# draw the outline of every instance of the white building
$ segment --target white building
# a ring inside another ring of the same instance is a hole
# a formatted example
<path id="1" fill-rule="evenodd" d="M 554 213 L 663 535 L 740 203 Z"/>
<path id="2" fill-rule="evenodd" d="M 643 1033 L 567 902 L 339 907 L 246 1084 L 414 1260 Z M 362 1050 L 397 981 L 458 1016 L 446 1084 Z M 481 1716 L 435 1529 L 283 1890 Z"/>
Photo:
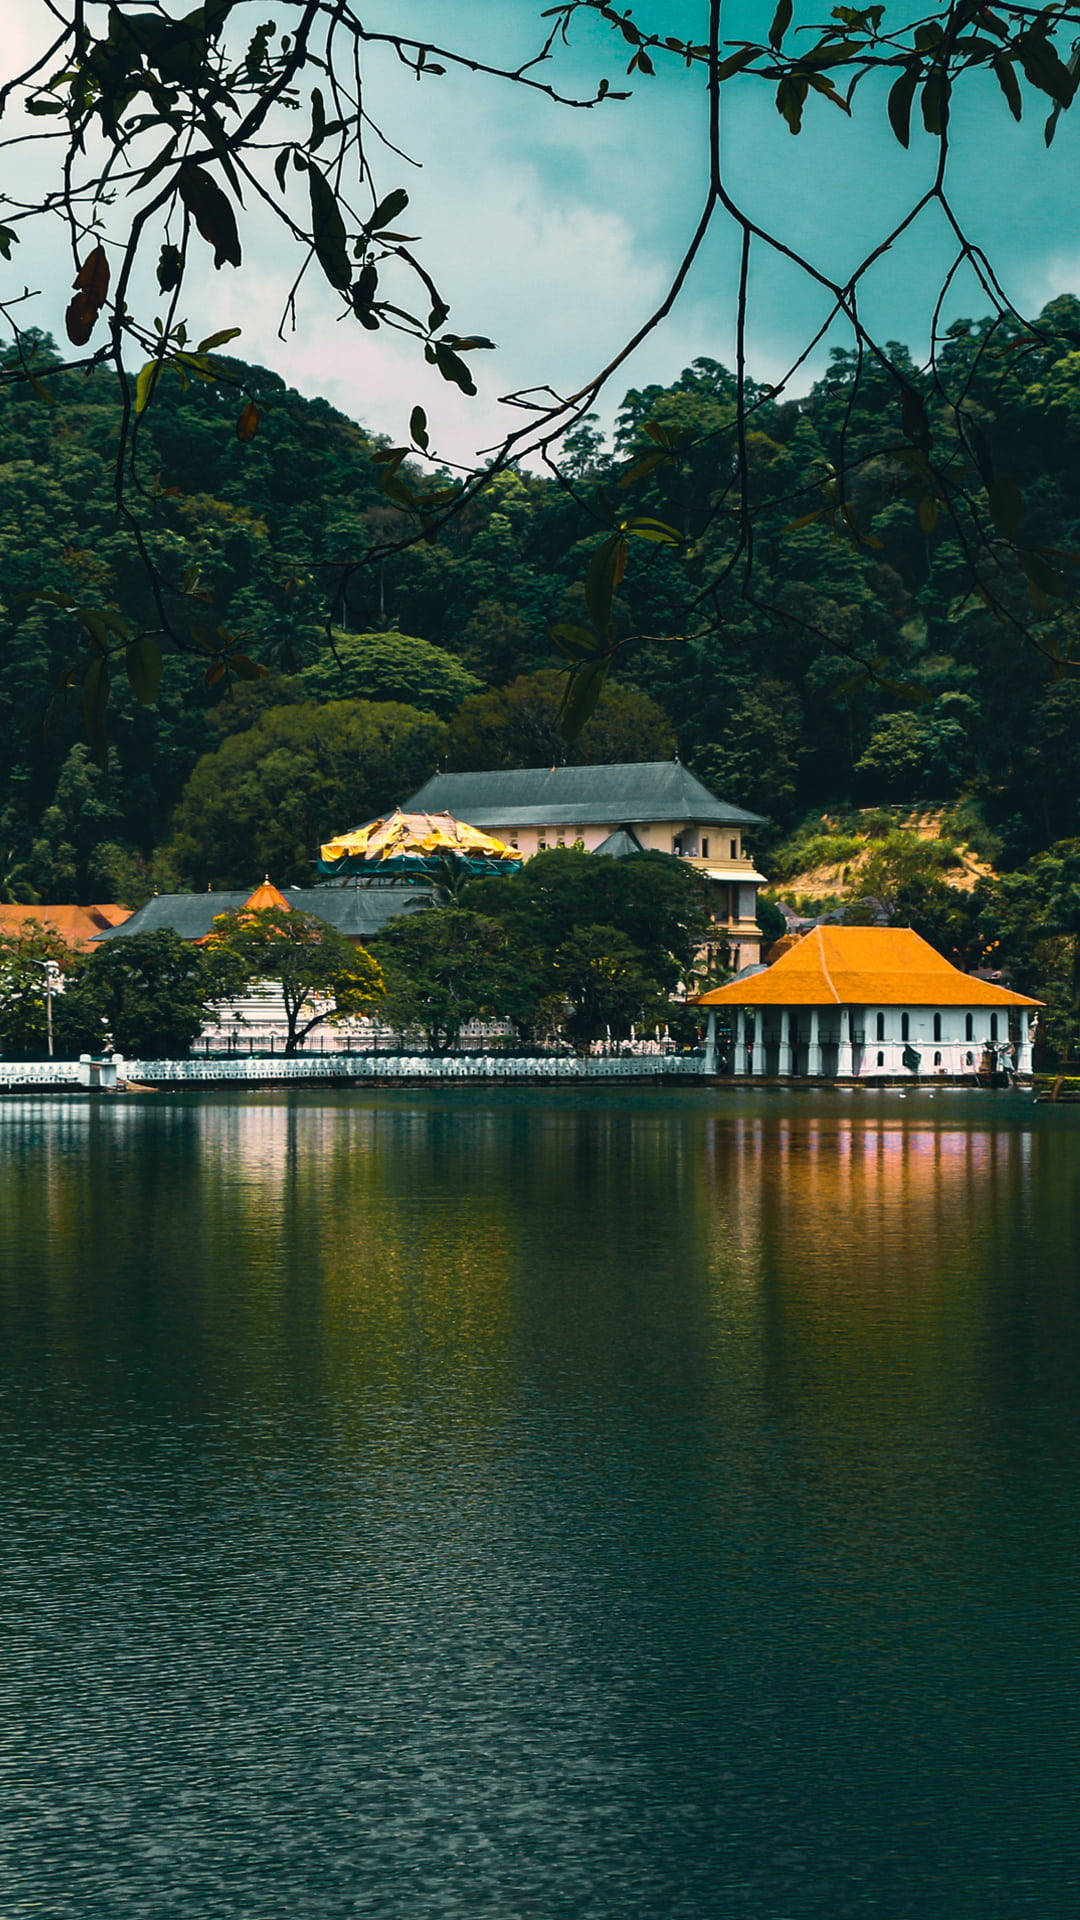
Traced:
<path id="1" fill-rule="evenodd" d="M 712 882 L 717 929 L 729 947 L 735 968 L 757 963 L 762 939 L 756 919 L 756 890 L 765 883 L 746 845 L 747 832 L 764 824 L 763 817 L 718 799 L 677 761 L 436 774 L 402 805 L 406 812 L 448 813 L 506 842 L 526 858 L 555 847 L 580 847 L 588 852 L 619 857 L 642 851 L 659 851 L 691 863 Z"/>
<path id="2" fill-rule="evenodd" d="M 911 929 L 819 926 L 766 968 L 702 995 L 695 1003 L 709 1009 L 708 1046 L 716 1056 L 717 1016 L 724 1009 L 732 1020 L 731 1071 L 737 1075 L 863 1080 L 914 1077 L 972 1078 L 981 1072 L 1010 1068 L 1025 1076 L 1031 1072 L 1034 1022 L 1041 1002 L 960 972 Z"/>

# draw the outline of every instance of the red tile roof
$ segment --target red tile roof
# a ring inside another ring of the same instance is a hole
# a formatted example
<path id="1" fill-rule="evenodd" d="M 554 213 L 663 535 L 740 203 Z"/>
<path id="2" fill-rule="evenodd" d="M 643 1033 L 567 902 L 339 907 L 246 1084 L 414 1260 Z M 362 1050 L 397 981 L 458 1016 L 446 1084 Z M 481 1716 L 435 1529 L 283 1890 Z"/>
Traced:
<path id="1" fill-rule="evenodd" d="M 58 934 L 72 950 L 84 950 L 103 929 L 122 925 L 130 916 L 132 910 L 114 903 L 84 905 L 43 903 L 34 905 L 14 904 L 0 904 L 0 938 L 6 933 L 16 934 L 33 925 L 47 928 Z"/>

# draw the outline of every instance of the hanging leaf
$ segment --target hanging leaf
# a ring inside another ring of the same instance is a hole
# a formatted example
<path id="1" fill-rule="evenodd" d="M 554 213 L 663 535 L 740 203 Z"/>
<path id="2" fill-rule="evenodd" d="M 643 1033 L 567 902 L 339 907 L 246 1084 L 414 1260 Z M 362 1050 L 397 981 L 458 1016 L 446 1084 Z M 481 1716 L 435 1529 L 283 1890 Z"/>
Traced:
<path id="1" fill-rule="evenodd" d="M 129 644 L 125 652 L 125 662 L 128 680 L 134 694 L 141 704 L 153 704 L 157 698 L 163 671 L 163 660 L 159 644 L 153 635 L 144 632 Z"/>
<path id="2" fill-rule="evenodd" d="M 613 596 L 624 575 L 627 555 L 627 542 L 620 532 L 609 536 L 595 552 L 587 573 L 584 588 L 587 611 L 597 632 L 606 636 L 610 622 Z"/>
<path id="3" fill-rule="evenodd" d="M 894 133 L 899 142 L 905 149 L 909 146 L 911 109 L 920 73 L 918 63 L 909 64 L 891 89 L 888 98 L 888 116 Z"/>
<path id="4" fill-rule="evenodd" d="M 258 430 L 260 422 L 260 413 L 254 402 L 249 400 L 241 411 L 236 424 L 236 437 L 242 442 L 251 442 Z"/>
<path id="5" fill-rule="evenodd" d="M 793 0 L 779 0 L 768 35 L 770 47 L 775 51 L 779 50 L 785 34 L 791 24 L 793 16 Z"/>
<path id="6" fill-rule="evenodd" d="M 787 75 L 781 80 L 777 89 L 776 100 L 777 110 L 785 120 L 792 134 L 797 135 L 801 128 L 803 108 L 809 88 L 808 80 L 804 77 Z"/>
<path id="7" fill-rule="evenodd" d="M 937 524 L 939 515 L 939 502 L 932 496 L 926 495 L 919 500 L 917 508 L 917 517 L 919 526 L 924 533 L 928 535 L 933 532 Z"/>
<path id="8" fill-rule="evenodd" d="M 1022 116 L 1022 98 L 1021 91 L 1012 60 L 1003 52 L 996 52 L 991 64 L 1010 110 L 1015 120 L 1019 122 Z"/>
<path id="9" fill-rule="evenodd" d="M 183 260 L 180 251 L 176 246 L 167 243 L 162 245 L 156 271 L 156 275 L 159 288 L 163 293 L 171 291 L 180 284 L 183 268 Z"/>
<path id="10" fill-rule="evenodd" d="M 352 283 L 352 271 L 348 255 L 346 229 L 335 195 L 326 177 L 319 168 L 313 166 L 308 169 L 314 247 L 318 260 L 329 283 L 339 291 L 348 292 Z"/>
<path id="11" fill-rule="evenodd" d="M 571 673 L 561 701 L 558 716 L 559 729 L 563 739 L 573 745 L 596 708 L 607 676 L 608 662 L 605 658 L 590 661 L 575 669 Z"/>
<path id="12" fill-rule="evenodd" d="M 413 441 L 422 451 L 427 452 L 429 447 L 429 440 L 426 411 L 420 406 L 415 406 L 410 415 L 410 434 Z"/>
<path id="13" fill-rule="evenodd" d="M 178 171 L 177 186 L 182 201 L 194 220 L 199 233 L 214 249 L 214 267 L 218 270 L 225 262 L 239 268 L 242 256 L 235 217 L 230 201 L 208 172 L 189 162 L 185 162 Z"/>
<path id="14" fill-rule="evenodd" d="M 109 263 L 103 246 L 99 244 L 89 254 L 77 273 L 74 283 L 75 294 L 66 311 L 65 322 L 68 338 L 74 345 L 81 346 L 87 343 L 107 296 L 110 278 Z"/>
<path id="15" fill-rule="evenodd" d="M 440 342 L 434 346 L 434 357 L 439 370 L 445 380 L 457 384 L 466 395 L 476 395 L 477 388 L 467 365 L 451 348 Z"/>
<path id="16" fill-rule="evenodd" d="M 555 646 L 562 652 L 572 658 L 583 660 L 592 658 L 604 644 L 597 636 L 585 628 L 571 623 L 561 623 L 551 627 L 550 636 Z"/>
<path id="17" fill-rule="evenodd" d="M 137 375 L 135 397 L 135 412 L 140 415 L 146 410 L 161 370 L 161 361 L 155 360 L 145 364 Z"/>
<path id="18" fill-rule="evenodd" d="M 905 383 L 901 388 L 901 411 L 903 431 L 908 439 L 925 454 L 929 450 L 931 442 L 930 424 L 925 405 L 921 396 L 915 388 Z"/>
<path id="19" fill-rule="evenodd" d="M 239 678 L 246 680 L 253 680 L 268 675 L 268 669 L 264 664 L 252 660 L 247 656 L 241 653 L 232 653 L 228 659 L 228 666 L 230 670 L 236 673 Z"/>

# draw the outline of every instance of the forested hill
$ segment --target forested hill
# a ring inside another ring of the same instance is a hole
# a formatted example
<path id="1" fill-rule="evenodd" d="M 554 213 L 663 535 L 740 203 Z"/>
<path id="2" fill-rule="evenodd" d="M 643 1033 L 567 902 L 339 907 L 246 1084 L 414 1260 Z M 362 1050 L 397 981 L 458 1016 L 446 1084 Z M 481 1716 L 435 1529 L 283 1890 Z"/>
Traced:
<path id="1" fill-rule="evenodd" d="M 162 384 L 142 427 L 140 454 L 151 548 L 178 578 L 194 553 L 213 612 L 272 673 L 226 701 L 195 660 L 169 657 L 157 708 L 140 708 L 121 686 L 110 719 L 111 773 L 100 776 L 82 747 L 79 693 L 55 696 L 63 675 L 79 658 L 78 627 L 31 592 L 56 587 L 157 625 L 144 577 L 112 499 L 117 393 L 106 373 L 58 381 L 53 405 L 22 387 L 1 392 L 0 538 L 3 544 L 0 662 L 0 890 L 84 898 L 144 891 L 154 855 L 159 877 L 245 880 L 272 860 L 281 879 L 300 877 L 314 835 L 351 825 L 352 807 L 385 805 L 434 764 L 492 765 L 551 754 L 557 681 L 536 679 L 507 696 L 493 691 L 559 664 L 548 636 L 552 621 L 581 618 L 582 578 L 604 524 L 590 503 L 655 514 L 681 531 L 683 549 L 639 545 L 615 603 L 619 629 L 661 637 L 630 652 L 580 751 L 609 759 L 677 750 L 713 788 L 771 817 L 778 838 L 807 813 L 840 807 L 970 802 L 996 839 L 999 864 L 1018 865 L 1080 830 L 1080 680 L 1054 676 L 1050 664 L 972 598 L 948 520 L 902 496 L 906 471 L 888 449 L 896 386 L 841 353 L 804 401 L 759 406 L 750 435 L 754 482 L 779 501 L 757 525 L 756 607 L 731 576 L 711 595 L 712 632 L 689 642 L 678 637 L 702 623 L 690 605 L 720 569 L 732 531 L 715 498 L 730 465 L 733 377 L 713 361 L 698 361 L 671 386 L 628 394 L 610 454 L 586 426 L 572 441 L 572 491 L 535 476 L 506 473 L 433 544 L 419 543 L 372 570 L 354 572 L 334 619 L 348 633 L 387 636 L 381 653 L 365 640 L 338 680 L 321 625 L 342 563 L 406 524 L 380 487 L 372 437 L 321 400 L 301 397 L 268 371 L 223 362 L 259 403 L 261 430 L 248 444 L 236 438 L 237 390 L 222 384 Z M 1023 489 L 1028 544 L 1076 550 L 1080 527 L 1080 302 L 1056 301 L 1054 344 L 974 323 L 953 327 L 938 369 L 945 393 L 967 385 L 1000 469 Z M 824 520 L 790 530 L 814 505 L 844 433 L 848 460 L 863 459 L 850 497 L 870 545 L 835 537 Z M 654 449 L 645 422 L 685 437 L 684 450 L 620 488 L 633 456 Z M 937 389 L 920 382 L 936 433 L 949 436 L 949 412 Z M 853 685 L 852 656 L 877 661 L 877 677 Z M 288 812 L 284 838 L 266 829 Z"/>

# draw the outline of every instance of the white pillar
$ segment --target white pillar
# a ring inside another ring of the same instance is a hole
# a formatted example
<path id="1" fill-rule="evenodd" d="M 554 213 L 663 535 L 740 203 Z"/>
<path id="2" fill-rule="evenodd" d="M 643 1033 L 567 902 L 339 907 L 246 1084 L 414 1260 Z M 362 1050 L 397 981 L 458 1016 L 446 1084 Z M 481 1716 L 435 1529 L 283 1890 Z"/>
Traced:
<path id="1" fill-rule="evenodd" d="M 838 1050 L 837 1069 L 837 1078 L 851 1078 L 853 1074 L 853 1054 L 852 1031 L 854 1019 L 854 1008 L 841 1008 L 839 1012 L 840 1024 L 840 1038 Z"/>
<path id="2" fill-rule="evenodd" d="M 1018 1074 L 1029 1076 L 1032 1072 L 1032 1022 L 1030 1010 L 1022 1009 L 1020 1016 L 1020 1027 L 1019 1044 L 1016 1068 Z"/>
<path id="3" fill-rule="evenodd" d="M 716 1026 L 716 1009 L 711 1007 L 708 1012 L 704 1062 L 704 1070 L 707 1075 L 715 1075 L 717 1067 Z"/>
<path id="4" fill-rule="evenodd" d="M 821 1049 L 819 1039 L 819 1010 L 815 1007 L 810 1009 L 810 1030 L 807 1057 L 807 1076 L 812 1078 L 821 1076 Z"/>
<path id="5" fill-rule="evenodd" d="M 778 1076 L 783 1077 L 790 1077 L 792 1072 L 791 1023 L 791 1010 L 786 1008 L 780 1011 L 780 1038 L 778 1054 Z"/>
<path id="6" fill-rule="evenodd" d="M 736 1075 L 744 1075 L 746 1071 L 745 1029 L 746 1017 L 744 1008 L 738 1008 L 735 1019 L 735 1033 L 732 1064 L 732 1073 Z"/>
<path id="7" fill-rule="evenodd" d="M 754 1009 L 754 1035 L 751 1070 L 753 1076 L 765 1076 L 764 1014 L 764 1008 L 759 1006 Z"/>

